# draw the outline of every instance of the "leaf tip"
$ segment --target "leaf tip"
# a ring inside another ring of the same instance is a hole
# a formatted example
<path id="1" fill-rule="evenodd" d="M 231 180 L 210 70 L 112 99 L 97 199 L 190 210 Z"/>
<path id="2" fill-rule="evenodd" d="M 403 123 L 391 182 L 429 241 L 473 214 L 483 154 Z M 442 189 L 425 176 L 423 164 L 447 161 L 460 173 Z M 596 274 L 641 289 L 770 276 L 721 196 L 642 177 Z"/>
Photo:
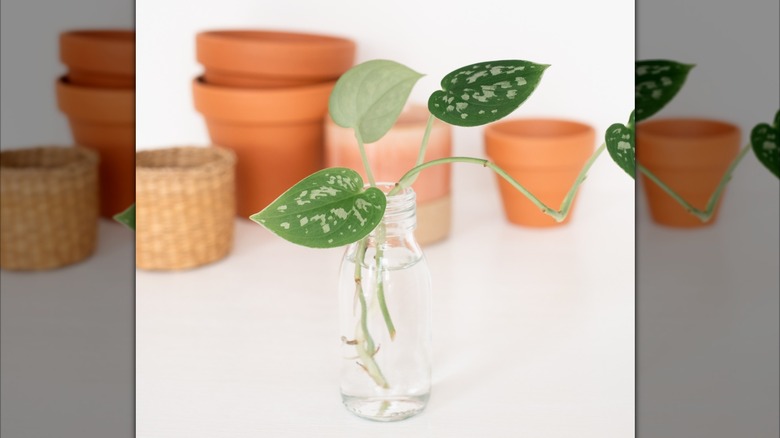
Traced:
<path id="1" fill-rule="evenodd" d="M 264 221 L 263 217 L 262 219 L 262 213 L 266 210 L 261 211 L 253 214 L 248 217 L 250 220 L 258 224 L 262 225 Z"/>

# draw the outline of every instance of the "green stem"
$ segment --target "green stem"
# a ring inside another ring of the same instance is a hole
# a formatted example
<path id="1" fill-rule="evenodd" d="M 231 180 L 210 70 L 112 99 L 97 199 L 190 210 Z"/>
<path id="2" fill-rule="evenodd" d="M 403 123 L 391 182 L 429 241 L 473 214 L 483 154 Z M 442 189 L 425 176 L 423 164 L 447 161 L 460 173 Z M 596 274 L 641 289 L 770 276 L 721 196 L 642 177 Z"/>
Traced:
<path id="1" fill-rule="evenodd" d="M 584 182 L 587 177 L 587 174 L 593 164 L 599 156 L 606 148 L 606 143 L 603 143 L 591 156 L 579 173 L 575 181 L 563 201 L 560 211 L 563 216 L 562 221 L 566 217 L 570 209 L 579 186 Z"/>
<path id="2" fill-rule="evenodd" d="M 364 368 L 368 374 L 377 385 L 383 388 L 388 388 L 389 386 L 384 376 L 374 358 L 375 351 L 375 344 L 368 330 L 368 325 L 367 321 L 368 309 L 362 286 L 362 268 L 364 261 L 368 238 L 366 237 L 359 242 L 355 262 L 355 270 L 354 275 L 356 287 L 356 292 L 360 305 L 360 320 L 356 337 L 357 342 L 355 346 L 358 356 L 361 360 Z"/>
<path id="3" fill-rule="evenodd" d="M 700 221 L 705 223 L 711 220 L 719 200 L 722 196 L 726 185 L 731 179 L 734 170 L 751 148 L 750 144 L 744 147 L 730 164 L 715 190 L 709 199 L 704 210 L 696 208 L 662 181 L 648 169 L 637 162 L 637 168 L 642 173 L 682 206 L 690 213 L 697 217 Z"/>
<path id="4" fill-rule="evenodd" d="M 425 169 L 437 165 L 458 162 L 476 164 L 489 168 L 508 182 L 525 196 L 544 213 L 552 217 L 558 222 L 562 222 L 566 217 L 572 205 L 574 197 L 581 183 L 586 179 L 588 171 L 597 158 L 605 149 L 606 145 L 602 144 L 592 155 L 580 172 L 577 178 L 564 199 L 559 210 L 555 210 L 545 204 L 512 177 L 507 172 L 488 160 L 468 157 L 449 157 L 435 160 L 419 165 L 407 172 L 390 192 L 389 195 L 393 195 L 409 186 L 420 172 Z"/>
<path id="5" fill-rule="evenodd" d="M 369 183 L 371 187 L 376 187 L 376 183 L 369 163 L 362 138 L 358 130 L 355 130 L 355 136 L 358 143 L 360 153 L 361 157 L 366 173 Z"/>
<path id="6" fill-rule="evenodd" d="M 367 351 L 358 345 L 357 349 L 358 355 L 364 365 L 366 371 L 375 383 L 382 388 L 389 388 L 387 381 L 373 357 L 374 351 Z"/>
<path id="7" fill-rule="evenodd" d="M 361 311 L 360 318 L 360 324 L 367 350 L 373 352 L 374 350 L 374 342 L 368 330 L 367 319 L 367 305 L 363 291 L 362 284 L 362 266 L 365 255 L 367 243 L 367 238 L 364 238 L 359 242 L 358 249 L 356 256 L 354 277 L 356 288 L 356 295 L 359 299 Z"/>
<path id="8" fill-rule="evenodd" d="M 381 268 L 381 260 L 383 256 L 383 245 L 385 237 L 385 225 L 381 224 L 378 229 L 376 241 L 376 270 L 377 276 L 376 283 L 377 297 L 384 320 L 391 340 L 395 340 L 396 330 L 392 321 L 386 302 L 384 291 L 383 275 Z M 435 120 L 434 114 L 429 115 L 415 165 L 418 166 L 423 162 L 429 139 Z M 359 145 L 361 145 L 359 134 L 356 133 Z M 364 159 L 364 166 L 367 166 L 367 161 Z M 414 181 L 415 177 L 409 183 L 410 186 Z"/>
<path id="9" fill-rule="evenodd" d="M 396 330 L 392 321 L 385 299 L 382 267 L 383 249 L 385 238 L 386 225 L 383 223 L 378 226 L 378 230 L 376 234 L 376 251 L 375 255 L 376 277 L 377 275 L 376 283 L 377 297 L 382 315 L 388 330 L 389 335 L 391 340 L 394 340 L 396 334 Z"/>
<path id="10" fill-rule="evenodd" d="M 427 146 L 432 129 L 433 125 L 435 121 L 435 117 L 433 114 L 429 114 L 425 130 L 416 162 L 414 166 L 418 166 L 423 163 Z"/>

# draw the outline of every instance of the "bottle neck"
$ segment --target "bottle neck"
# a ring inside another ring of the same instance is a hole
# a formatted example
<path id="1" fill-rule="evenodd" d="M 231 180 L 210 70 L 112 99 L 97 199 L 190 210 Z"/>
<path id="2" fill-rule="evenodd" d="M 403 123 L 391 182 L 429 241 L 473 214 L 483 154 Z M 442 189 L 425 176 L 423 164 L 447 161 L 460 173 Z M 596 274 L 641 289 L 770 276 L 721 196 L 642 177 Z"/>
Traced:
<path id="1" fill-rule="evenodd" d="M 387 204 L 383 219 L 379 226 L 373 230 L 370 236 L 376 238 L 380 233 L 384 232 L 384 237 L 397 236 L 401 236 L 413 233 L 416 227 L 416 195 L 412 188 L 406 188 L 400 192 L 391 196 L 387 196 Z M 396 185 L 391 183 L 377 183 L 377 187 L 387 193 Z"/>

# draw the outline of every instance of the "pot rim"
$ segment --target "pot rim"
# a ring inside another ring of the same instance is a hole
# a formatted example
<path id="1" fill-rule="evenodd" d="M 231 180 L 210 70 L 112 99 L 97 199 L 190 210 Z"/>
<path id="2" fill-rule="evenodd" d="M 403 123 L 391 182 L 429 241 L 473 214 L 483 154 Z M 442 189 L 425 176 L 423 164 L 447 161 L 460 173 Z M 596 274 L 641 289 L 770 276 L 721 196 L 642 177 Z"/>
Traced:
<path id="1" fill-rule="evenodd" d="M 577 120 L 551 117 L 529 117 L 525 118 L 517 118 L 502 120 L 489 124 L 485 128 L 485 134 L 496 138 L 500 138 L 513 141 L 519 138 L 535 140 L 548 140 L 557 141 L 565 139 L 591 135 L 595 135 L 595 129 L 590 125 Z M 543 133 L 512 133 L 507 130 L 515 128 L 519 125 L 535 126 L 548 125 L 564 125 L 572 129 L 567 132 L 547 134 L 547 132 Z"/>
<path id="2" fill-rule="evenodd" d="M 328 111 L 328 100 L 336 81 L 325 82 L 307 86 L 258 89 L 252 89 L 221 86 L 206 83 L 201 75 L 192 81 L 193 97 L 196 110 L 206 117 L 235 123 L 254 124 L 322 122 Z M 215 108 L 214 102 L 218 102 L 219 108 Z M 307 102 L 302 105 L 298 102 L 302 100 Z"/>
<path id="3" fill-rule="evenodd" d="M 646 121 L 637 125 L 636 136 L 636 160 L 654 171 L 664 168 L 670 169 L 724 169 L 738 153 L 741 140 L 741 131 L 736 124 L 716 119 L 700 118 L 666 118 Z M 680 130 L 693 125 L 698 132 L 688 132 L 683 135 L 676 135 Z"/>
<path id="4" fill-rule="evenodd" d="M 66 76 L 62 76 L 56 80 L 56 89 L 58 108 L 70 118 L 78 120 L 88 120 L 94 122 L 99 122 L 119 124 L 134 123 L 135 119 L 135 89 L 91 87 L 73 84 L 68 81 Z M 112 106 L 122 111 L 110 111 L 106 109 Z"/>
<path id="5" fill-rule="evenodd" d="M 352 40 L 341 36 L 267 29 L 216 29 L 199 32 L 196 36 L 196 60 L 208 69 L 238 72 L 276 77 L 336 79 L 353 65 L 357 44 Z"/>
<path id="6" fill-rule="evenodd" d="M 116 75 L 135 76 L 135 31 L 131 29 L 77 29 L 60 33 L 59 44 L 60 61 L 71 69 L 88 71 Z"/>
<path id="7" fill-rule="evenodd" d="M 415 133 L 424 131 L 427 123 L 429 113 L 426 105 L 417 103 L 413 103 L 404 107 L 398 119 L 393 125 L 391 129 L 387 134 L 388 136 L 395 132 L 411 132 Z M 434 118 L 433 130 L 440 129 L 451 130 L 452 126 L 435 117 Z M 341 129 L 349 129 L 338 126 L 329 115 L 326 118 L 327 123 L 332 126 Z M 405 117 L 414 119 L 412 120 L 403 120 Z"/>
<path id="8" fill-rule="evenodd" d="M 544 168 L 549 170 L 578 168 L 584 164 L 595 148 L 596 134 L 594 126 L 572 119 L 537 117 L 504 120 L 487 125 L 483 134 L 486 154 L 500 166 L 510 168 Z M 517 127 L 537 130 L 528 132 L 516 132 Z M 568 130 L 561 132 L 557 129 L 564 125 Z"/>
<path id="9" fill-rule="evenodd" d="M 740 132 L 740 127 L 731 122 L 719 119 L 692 117 L 668 117 L 644 121 L 637 124 L 637 134 L 641 129 L 642 135 L 647 136 L 684 141 L 698 139 L 706 139 L 731 136 Z M 709 129 L 707 132 L 683 132 L 679 135 L 681 127 L 692 127 Z"/>

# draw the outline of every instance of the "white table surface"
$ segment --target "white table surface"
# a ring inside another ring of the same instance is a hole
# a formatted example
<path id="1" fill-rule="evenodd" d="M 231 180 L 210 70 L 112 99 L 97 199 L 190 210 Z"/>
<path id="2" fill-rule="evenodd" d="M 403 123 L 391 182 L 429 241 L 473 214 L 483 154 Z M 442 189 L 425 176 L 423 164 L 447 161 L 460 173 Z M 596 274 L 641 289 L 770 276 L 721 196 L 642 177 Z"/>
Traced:
<path id="1" fill-rule="evenodd" d="M 433 279 L 434 357 L 433 386 L 430 402 L 423 414 L 398 423 L 376 423 L 355 417 L 342 407 L 338 387 L 340 359 L 336 285 L 342 249 L 312 250 L 289 244 L 249 221 L 237 219 L 233 254 L 219 262 L 190 271 L 174 273 L 136 272 L 136 405 L 137 437 L 428 437 L 513 436 L 585 438 L 631 437 L 634 432 L 634 191 L 610 191 L 584 185 L 570 225 L 558 229 L 538 230 L 509 225 L 503 218 L 493 176 L 482 168 L 463 166 L 454 169 L 454 227 L 448 241 L 424 248 Z M 603 156 L 601 166 L 613 165 Z"/>

